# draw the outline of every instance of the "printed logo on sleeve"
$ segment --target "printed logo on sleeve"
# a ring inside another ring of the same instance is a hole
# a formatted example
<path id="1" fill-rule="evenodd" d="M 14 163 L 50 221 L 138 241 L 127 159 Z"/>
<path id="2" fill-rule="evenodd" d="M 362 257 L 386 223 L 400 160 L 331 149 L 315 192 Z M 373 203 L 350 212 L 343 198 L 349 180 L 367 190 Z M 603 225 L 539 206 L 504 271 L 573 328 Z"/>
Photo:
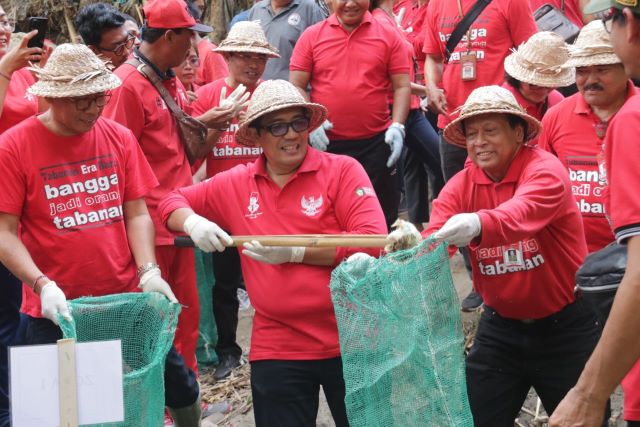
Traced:
<path id="1" fill-rule="evenodd" d="M 356 197 L 360 197 L 367 196 L 371 196 L 375 197 L 376 195 L 374 190 L 370 187 L 360 187 L 355 190 Z"/>
<path id="2" fill-rule="evenodd" d="M 311 217 L 316 215 L 319 213 L 323 203 L 323 199 L 322 195 L 317 197 L 313 196 L 306 197 L 303 195 L 301 199 L 301 204 L 302 212 L 306 215 Z"/>

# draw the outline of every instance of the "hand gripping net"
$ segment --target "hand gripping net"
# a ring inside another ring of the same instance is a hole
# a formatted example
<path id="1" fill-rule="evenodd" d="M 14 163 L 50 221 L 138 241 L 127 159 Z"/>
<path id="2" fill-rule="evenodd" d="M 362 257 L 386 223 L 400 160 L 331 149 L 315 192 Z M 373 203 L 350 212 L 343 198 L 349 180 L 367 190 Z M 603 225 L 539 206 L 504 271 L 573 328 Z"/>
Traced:
<path id="1" fill-rule="evenodd" d="M 458 299 L 453 285 L 446 246 L 440 245 L 432 251 L 433 240 L 425 240 L 419 246 L 382 257 L 342 263 L 333 273 L 330 286 L 339 332 L 346 392 L 346 407 L 351 427 L 400 426 L 458 427 L 473 426 L 466 390 L 463 348 L 464 341 Z"/>
<path id="2" fill-rule="evenodd" d="M 87 297 L 69 301 L 70 311 L 74 321 L 68 322 L 59 315 L 60 325 L 65 338 L 75 338 L 77 342 L 110 340 L 121 339 L 122 346 L 125 417 L 125 422 L 104 424 L 104 426 L 149 427 L 162 426 L 164 421 L 164 365 L 166 356 L 172 344 L 180 309 L 180 305 L 171 303 L 162 295 L 153 291 L 152 293 L 139 293 L 117 294 L 100 297 Z"/>

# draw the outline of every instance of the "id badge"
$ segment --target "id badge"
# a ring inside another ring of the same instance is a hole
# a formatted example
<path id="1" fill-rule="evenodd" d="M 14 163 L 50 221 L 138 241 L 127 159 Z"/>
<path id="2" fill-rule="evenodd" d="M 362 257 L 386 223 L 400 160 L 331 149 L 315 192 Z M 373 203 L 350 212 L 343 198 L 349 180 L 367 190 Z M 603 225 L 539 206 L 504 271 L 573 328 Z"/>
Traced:
<path id="1" fill-rule="evenodd" d="M 520 267 L 524 265 L 523 254 L 523 246 L 521 240 L 520 242 L 508 245 L 502 247 L 503 251 L 503 256 L 505 267 Z"/>
<path id="2" fill-rule="evenodd" d="M 476 80 L 477 76 L 476 70 L 477 64 L 477 59 L 475 51 L 471 51 L 460 55 L 462 56 L 460 57 L 461 69 L 461 79 L 464 81 L 471 81 Z"/>

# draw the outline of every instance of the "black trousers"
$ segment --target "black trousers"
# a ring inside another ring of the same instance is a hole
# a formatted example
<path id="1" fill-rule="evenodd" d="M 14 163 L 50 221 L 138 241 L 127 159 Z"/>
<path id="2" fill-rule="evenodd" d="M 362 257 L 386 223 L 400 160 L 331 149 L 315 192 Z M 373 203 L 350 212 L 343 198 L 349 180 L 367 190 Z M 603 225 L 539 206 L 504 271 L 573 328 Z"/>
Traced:
<path id="1" fill-rule="evenodd" d="M 555 314 L 528 324 L 518 320 L 504 318 L 487 306 L 481 316 L 473 347 L 466 361 L 467 388 L 475 427 L 512 427 L 531 386 L 535 389 L 547 413 L 551 414 L 565 395 L 575 384 L 600 335 L 595 317 L 580 299 Z"/>
<path id="2" fill-rule="evenodd" d="M 251 384 L 256 427 L 315 427 L 319 403 L 319 390 L 321 385 L 334 420 L 336 427 L 348 427 L 348 422 L 344 400 L 345 392 L 341 358 L 314 360 L 268 360 L 251 362 Z"/>
<path id="3" fill-rule="evenodd" d="M 213 252 L 212 255 L 215 283 L 213 290 L 213 313 L 217 329 L 218 339 L 216 346 L 216 352 L 219 358 L 227 355 L 239 358 L 242 354 L 242 349 L 236 342 L 236 332 L 238 324 L 238 316 L 239 302 L 237 296 L 237 289 L 242 287 L 243 281 L 238 250 L 234 248 L 227 248 L 222 252 Z"/>
<path id="4" fill-rule="evenodd" d="M 187 368 L 182 357 L 178 354 L 173 345 L 172 345 L 166 358 L 165 365 L 164 379 L 165 393 L 165 405 L 169 407 L 177 409 L 192 405 L 197 399 L 199 394 L 199 387 L 194 372 Z M 62 332 L 59 327 L 49 320 L 45 318 L 36 318 L 28 316 L 26 332 L 26 344 L 30 345 L 39 344 L 52 344 L 62 338 Z"/>
<path id="5" fill-rule="evenodd" d="M 384 132 L 379 134 L 367 139 L 357 140 L 333 140 L 329 145 L 327 151 L 331 153 L 338 154 L 347 155 L 356 159 L 363 167 L 372 183 L 373 188 L 381 205 L 384 215 L 388 230 L 391 225 L 398 217 L 398 210 L 400 198 L 400 192 L 398 186 L 397 167 L 387 168 L 386 163 L 391 153 L 390 148 L 384 141 Z"/>

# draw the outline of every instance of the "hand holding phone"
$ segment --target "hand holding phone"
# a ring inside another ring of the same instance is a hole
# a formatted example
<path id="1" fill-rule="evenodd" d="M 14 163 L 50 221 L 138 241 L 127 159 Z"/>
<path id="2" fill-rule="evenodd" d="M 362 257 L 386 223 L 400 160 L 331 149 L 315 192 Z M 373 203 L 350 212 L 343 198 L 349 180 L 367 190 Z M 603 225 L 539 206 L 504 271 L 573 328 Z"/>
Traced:
<path id="1" fill-rule="evenodd" d="M 34 37 L 30 39 L 28 43 L 28 47 L 37 47 L 41 48 L 44 46 L 44 42 L 48 28 L 48 18 L 42 17 L 28 17 L 29 27 L 29 31 L 34 30 L 38 30 L 38 33 Z"/>

